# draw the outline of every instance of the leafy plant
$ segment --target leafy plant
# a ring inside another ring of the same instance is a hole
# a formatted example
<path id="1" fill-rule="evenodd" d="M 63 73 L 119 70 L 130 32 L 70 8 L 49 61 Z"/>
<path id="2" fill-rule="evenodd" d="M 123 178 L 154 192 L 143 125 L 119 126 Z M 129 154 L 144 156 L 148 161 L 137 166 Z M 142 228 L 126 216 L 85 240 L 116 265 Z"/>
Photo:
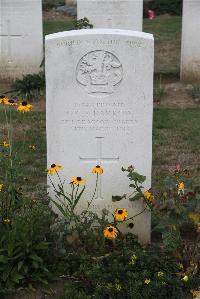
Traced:
<path id="1" fill-rule="evenodd" d="M 82 29 L 92 29 L 93 27 L 93 25 L 89 23 L 91 22 L 85 17 L 81 19 L 78 19 L 76 22 L 75 27 L 77 30 Z"/>
<path id="2" fill-rule="evenodd" d="M 52 253 L 50 249 L 50 237 L 50 226 L 53 220 L 52 214 L 46 205 L 39 203 L 34 203 L 27 200 L 24 204 L 23 208 L 15 212 L 12 219 L 12 223 L 9 225 L 1 222 L 0 227 L 0 293 L 3 293 L 11 291 L 19 287 L 25 287 L 32 288 L 39 285 L 43 288 L 46 289 L 48 285 L 48 280 L 51 276 L 49 269 L 51 263 Z"/>
<path id="3" fill-rule="evenodd" d="M 41 74 L 29 74 L 22 77 L 24 78 L 20 79 L 16 79 L 14 83 L 13 84 L 14 91 L 16 92 L 16 96 L 19 96 L 25 99 L 31 100 L 32 99 L 38 100 L 40 97 L 44 95 L 45 85 L 45 78 L 44 73 L 39 73 Z"/>
<path id="4" fill-rule="evenodd" d="M 191 286 L 197 287 L 200 277 L 190 278 L 187 284 L 176 274 L 179 270 L 179 266 L 174 258 L 165 251 L 162 252 L 158 247 L 143 247 L 137 243 L 132 235 L 128 235 L 124 240 L 117 239 L 114 247 L 105 247 L 105 253 L 98 256 L 96 255 L 90 255 L 86 252 L 81 254 L 73 252 L 67 254 L 65 265 L 65 270 L 67 274 L 67 281 L 65 295 L 61 299 L 70 298 L 96 298 L 100 299 L 109 298 L 145 299 L 154 298 L 168 298 L 179 299 L 184 298 Z"/>

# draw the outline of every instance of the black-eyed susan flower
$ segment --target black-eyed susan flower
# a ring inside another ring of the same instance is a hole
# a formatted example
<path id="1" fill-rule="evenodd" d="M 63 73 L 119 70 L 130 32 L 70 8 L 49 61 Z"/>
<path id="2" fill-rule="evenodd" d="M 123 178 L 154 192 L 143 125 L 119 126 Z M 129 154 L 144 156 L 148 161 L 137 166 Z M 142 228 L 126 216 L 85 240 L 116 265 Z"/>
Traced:
<path id="1" fill-rule="evenodd" d="M 31 108 L 32 110 L 32 105 L 27 103 L 26 101 L 23 101 L 18 107 L 17 109 L 18 111 L 23 113 L 30 112 Z"/>
<path id="2" fill-rule="evenodd" d="M 154 196 L 149 190 L 146 190 L 143 194 L 146 200 L 147 200 L 151 202 L 153 201 L 155 197 Z"/>
<path id="3" fill-rule="evenodd" d="M 62 166 L 60 165 L 55 164 L 51 164 L 51 166 L 48 170 L 48 174 L 51 175 L 57 172 L 61 169 L 62 169 Z"/>
<path id="4" fill-rule="evenodd" d="M 11 219 L 7 218 L 5 218 L 4 220 L 3 218 L 3 223 L 7 225 L 11 224 Z"/>
<path id="5" fill-rule="evenodd" d="M 104 236 L 105 237 L 110 240 L 111 240 L 115 239 L 118 235 L 119 232 L 118 231 L 114 226 L 110 225 L 106 227 L 103 232 Z"/>
<path id="6" fill-rule="evenodd" d="M 8 104 L 8 100 L 10 100 L 4 95 L 0 95 L 0 104 L 8 105 L 6 104 Z"/>
<path id="7" fill-rule="evenodd" d="M 100 165 L 96 165 L 92 170 L 92 173 L 100 175 L 103 174 L 104 170 L 103 169 Z"/>
<path id="8" fill-rule="evenodd" d="M 152 281 L 148 278 L 145 278 L 144 283 L 144 284 L 148 284 L 147 285 Z"/>
<path id="9" fill-rule="evenodd" d="M 185 185 L 183 181 L 179 181 L 181 182 L 178 182 L 177 186 L 178 192 L 178 194 L 182 194 L 180 193 L 184 194 L 185 186 Z"/>
<path id="10" fill-rule="evenodd" d="M 17 106 L 17 104 L 13 99 L 9 99 L 7 105 L 12 106 Z"/>
<path id="11" fill-rule="evenodd" d="M 4 141 L 0 143 L 0 146 L 3 147 L 9 147 L 9 143 L 8 143 L 5 141 Z"/>
<path id="12" fill-rule="evenodd" d="M 114 219 L 117 221 L 123 221 L 127 219 L 128 218 L 128 214 L 126 209 L 124 208 L 120 209 L 119 207 L 118 210 L 117 208 L 114 214 Z"/>
<path id="13" fill-rule="evenodd" d="M 82 177 L 72 177 L 70 181 L 71 184 L 74 185 L 85 185 L 85 181 L 86 180 L 82 179 Z"/>

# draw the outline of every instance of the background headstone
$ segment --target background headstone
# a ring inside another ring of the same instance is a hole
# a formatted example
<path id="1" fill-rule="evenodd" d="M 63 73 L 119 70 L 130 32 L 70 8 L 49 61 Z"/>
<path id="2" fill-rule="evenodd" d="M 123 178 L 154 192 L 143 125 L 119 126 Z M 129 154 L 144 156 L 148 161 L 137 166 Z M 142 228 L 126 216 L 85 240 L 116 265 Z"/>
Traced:
<path id="1" fill-rule="evenodd" d="M 43 43 L 42 20 L 42 5 L 41 0 L 0 0 L 0 79 L 6 79 L 11 80 L 20 77 L 24 74 L 37 73 L 41 70 L 40 65 L 43 58 Z"/>
<path id="2" fill-rule="evenodd" d="M 120 195 L 130 192 L 129 181 L 125 173 L 120 170 L 122 166 L 126 167 L 133 164 L 140 173 L 147 176 L 146 188 L 151 187 L 152 137 L 153 71 L 153 38 L 151 34 L 123 30 L 103 29 L 95 29 L 91 30 L 81 30 L 59 33 L 46 36 L 46 68 L 47 124 L 47 155 L 48 165 L 54 163 L 63 165 L 63 177 L 69 181 L 72 176 L 81 176 L 87 181 L 85 194 L 79 209 L 86 207 L 86 203 L 91 199 L 95 184 L 95 175 L 91 173 L 91 169 L 98 164 L 102 166 L 105 171 L 101 178 L 96 197 L 91 208 L 98 213 L 104 208 L 108 209 L 112 214 L 117 207 L 127 208 L 130 216 L 142 211 L 143 207 L 142 203 L 133 203 L 125 199 L 119 203 L 112 203 L 112 195 Z M 150 239 L 150 214 L 145 212 L 136 219 L 136 223 L 132 231 L 138 234 L 141 241 L 147 243 Z"/>
<path id="3" fill-rule="evenodd" d="M 90 23 L 96 28 L 102 28 L 125 29 L 138 31 L 142 31 L 143 19 L 143 0 L 77 0 L 77 7 L 78 19 L 81 19 L 85 17 L 89 19 Z"/>
<path id="4" fill-rule="evenodd" d="M 182 40 L 181 61 L 181 80 L 189 82 L 200 82 L 200 0 L 183 0 L 183 7 L 182 30 Z"/>

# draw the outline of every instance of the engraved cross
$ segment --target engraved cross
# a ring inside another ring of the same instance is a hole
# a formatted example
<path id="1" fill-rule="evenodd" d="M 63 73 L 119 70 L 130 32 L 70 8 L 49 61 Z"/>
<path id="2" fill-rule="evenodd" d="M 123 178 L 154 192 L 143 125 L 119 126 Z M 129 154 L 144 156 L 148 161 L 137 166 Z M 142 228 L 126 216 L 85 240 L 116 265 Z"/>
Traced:
<path id="1" fill-rule="evenodd" d="M 102 141 L 104 137 L 96 137 L 97 143 L 97 157 L 86 158 L 80 157 L 79 157 L 81 162 L 86 163 L 97 163 L 100 167 L 101 165 L 102 164 L 106 164 L 117 163 L 119 160 L 119 156 L 115 158 L 107 157 L 107 158 L 103 156 L 102 151 Z M 101 176 L 99 176 L 97 190 L 97 194 L 96 199 L 103 199 L 102 194 L 102 187 Z"/>
<path id="2" fill-rule="evenodd" d="M 22 36 L 18 34 L 11 34 L 11 29 L 10 20 L 7 20 L 7 34 L 1 34 L 0 32 L 0 38 L 7 38 L 7 49 L 8 59 L 8 63 L 11 63 L 12 62 L 12 58 L 11 39 L 14 38 L 18 38 Z"/>

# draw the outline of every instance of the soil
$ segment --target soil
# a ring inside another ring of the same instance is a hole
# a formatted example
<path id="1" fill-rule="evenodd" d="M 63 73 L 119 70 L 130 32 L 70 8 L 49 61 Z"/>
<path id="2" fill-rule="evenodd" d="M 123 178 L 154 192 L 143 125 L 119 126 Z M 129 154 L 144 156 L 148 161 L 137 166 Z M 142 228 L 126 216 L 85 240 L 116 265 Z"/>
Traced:
<path id="1" fill-rule="evenodd" d="M 192 97 L 188 94 L 188 90 L 192 88 L 192 84 L 184 84 L 178 81 L 179 82 L 175 82 L 164 84 L 164 89 L 165 95 L 159 100 L 161 101 L 155 101 L 153 106 L 157 107 L 182 108 L 191 108 L 200 107 L 200 98 L 195 99 L 195 100 L 191 98 Z"/>

